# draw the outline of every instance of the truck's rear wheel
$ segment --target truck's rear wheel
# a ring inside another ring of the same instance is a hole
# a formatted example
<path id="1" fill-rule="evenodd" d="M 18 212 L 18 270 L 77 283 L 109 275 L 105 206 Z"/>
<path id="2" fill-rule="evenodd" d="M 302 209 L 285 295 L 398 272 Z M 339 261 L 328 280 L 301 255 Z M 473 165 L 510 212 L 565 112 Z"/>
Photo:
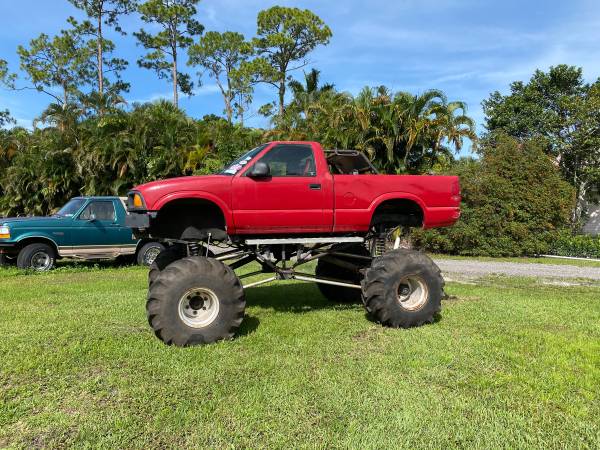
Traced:
<path id="1" fill-rule="evenodd" d="M 136 260 L 138 265 L 142 265 L 150 267 L 161 252 L 165 250 L 165 246 L 158 242 L 147 242 L 140 248 L 136 255 Z"/>
<path id="2" fill-rule="evenodd" d="M 232 338 L 243 320 L 245 308 L 244 293 L 240 282 L 232 269 L 215 259 L 202 257 L 187 257 L 173 262 L 164 269 L 150 286 L 147 303 L 147 314 L 148 320 L 157 337 L 169 345 L 186 346 L 213 343 L 219 340 Z"/>
<path id="3" fill-rule="evenodd" d="M 315 272 L 315 275 L 320 278 L 326 278 L 348 283 L 356 284 L 360 284 L 362 276 L 358 270 L 369 266 L 370 261 L 365 259 L 355 258 L 343 256 L 332 255 L 332 257 L 325 256 L 319 258 Z M 317 285 L 320 291 L 328 300 L 336 302 L 353 303 L 357 303 L 361 301 L 361 289 L 351 288 L 319 283 Z M 363 245 L 359 244 L 349 246 L 346 244 L 337 244 L 331 247 L 331 251 L 337 251 L 365 257 L 371 256 L 368 251 Z M 335 258 L 339 260 L 357 265 L 357 270 L 352 270 L 348 268 L 337 265 L 331 262 L 331 258 Z"/>
<path id="4" fill-rule="evenodd" d="M 407 328 L 432 322 L 441 309 L 444 282 L 439 269 L 431 259 L 424 254 L 416 251 L 400 249 L 391 251 L 374 259 L 362 282 L 363 301 L 367 310 L 376 321 L 386 326 Z"/>
<path id="5" fill-rule="evenodd" d="M 167 266 L 175 261 L 183 258 L 187 256 L 186 246 L 179 244 L 175 244 L 165 248 L 156 256 L 150 267 L 148 278 L 149 286 L 154 282 L 159 275 Z M 212 258 L 214 255 L 212 251 L 208 250 L 208 254 L 205 253 L 207 249 L 202 249 L 201 254 Z"/>

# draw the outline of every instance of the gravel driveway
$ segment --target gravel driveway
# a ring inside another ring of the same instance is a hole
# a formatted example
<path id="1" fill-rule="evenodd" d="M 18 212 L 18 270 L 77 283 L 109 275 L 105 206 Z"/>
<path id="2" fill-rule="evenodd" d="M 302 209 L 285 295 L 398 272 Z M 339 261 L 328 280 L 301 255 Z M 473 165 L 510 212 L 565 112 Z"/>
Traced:
<path id="1" fill-rule="evenodd" d="M 445 278 L 456 279 L 471 279 L 493 274 L 499 274 L 513 276 L 531 277 L 557 279 L 585 279 L 600 280 L 600 267 L 580 267 L 572 265 L 562 265 L 531 263 L 501 262 L 469 260 L 443 259 L 435 259 L 436 264 L 439 266 L 443 273 Z"/>

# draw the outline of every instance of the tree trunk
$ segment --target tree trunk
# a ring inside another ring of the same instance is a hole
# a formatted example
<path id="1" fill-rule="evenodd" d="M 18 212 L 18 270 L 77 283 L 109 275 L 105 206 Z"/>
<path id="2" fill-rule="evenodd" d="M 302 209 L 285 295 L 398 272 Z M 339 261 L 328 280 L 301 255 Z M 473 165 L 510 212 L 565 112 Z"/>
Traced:
<path id="1" fill-rule="evenodd" d="M 575 206 L 572 213 L 571 220 L 571 228 L 573 232 L 577 231 L 578 225 L 579 227 L 584 207 L 585 200 L 587 192 L 587 187 L 585 182 L 576 182 L 576 201 Z"/>
<path id="2" fill-rule="evenodd" d="M 225 107 L 227 118 L 229 124 L 232 124 L 232 120 L 233 112 L 231 104 L 231 99 L 230 99 L 226 97 L 224 98 L 225 102 Z"/>
<path id="3" fill-rule="evenodd" d="M 97 52 L 98 74 L 98 91 L 101 98 L 102 98 L 104 92 L 103 77 L 103 57 L 102 20 L 102 14 L 100 13 L 98 17 Z M 102 107 L 101 112 L 102 114 Z"/>
<path id="4" fill-rule="evenodd" d="M 177 63 L 177 56 L 174 52 L 172 69 L 173 87 L 173 103 L 177 108 L 178 106 L 178 84 Z"/>
<path id="5" fill-rule="evenodd" d="M 279 90 L 278 95 L 279 93 L 279 116 L 282 117 L 284 113 L 284 100 L 286 88 L 285 83 L 285 77 L 281 82 L 280 80 Z"/>
<path id="6" fill-rule="evenodd" d="M 62 86 L 63 88 L 63 102 L 62 106 L 63 110 L 66 109 L 68 102 L 68 88 L 66 84 L 64 82 Z"/>

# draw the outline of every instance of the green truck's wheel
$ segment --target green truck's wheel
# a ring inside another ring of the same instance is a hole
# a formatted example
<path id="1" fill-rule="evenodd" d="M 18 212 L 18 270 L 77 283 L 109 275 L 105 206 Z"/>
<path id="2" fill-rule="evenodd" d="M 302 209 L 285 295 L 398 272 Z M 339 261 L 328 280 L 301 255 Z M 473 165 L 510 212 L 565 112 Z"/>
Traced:
<path id="1" fill-rule="evenodd" d="M 30 269 L 41 272 L 50 270 L 54 267 L 56 259 L 56 254 L 53 248 L 47 244 L 43 243 L 35 243 L 25 246 L 19 253 L 17 259 L 17 266 L 21 269 Z"/>
<path id="2" fill-rule="evenodd" d="M 136 257 L 138 265 L 151 266 L 154 262 L 157 257 L 161 252 L 165 250 L 165 246 L 158 242 L 147 242 L 141 247 L 137 253 Z"/>

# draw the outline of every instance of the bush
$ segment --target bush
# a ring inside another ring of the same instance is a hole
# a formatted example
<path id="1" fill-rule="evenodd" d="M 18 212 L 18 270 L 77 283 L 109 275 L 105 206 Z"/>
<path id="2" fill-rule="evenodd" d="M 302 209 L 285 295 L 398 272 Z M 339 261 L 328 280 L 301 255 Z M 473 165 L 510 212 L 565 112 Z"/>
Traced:
<path id="1" fill-rule="evenodd" d="M 79 195 L 124 195 L 132 186 L 154 180 L 184 175 L 213 173 L 241 154 L 261 142 L 265 131 L 229 124 L 221 118 L 206 117 L 202 120 L 194 120 L 168 102 L 161 101 L 155 103 L 135 104 L 130 111 L 114 111 L 101 117 L 91 117 L 69 123 L 64 130 L 52 127 L 30 131 L 20 128 L 0 131 L 0 216 L 31 214 L 44 215 L 63 205 L 69 198 Z"/>
<path id="2" fill-rule="evenodd" d="M 560 173 L 550 158 L 544 154 L 542 147 L 535 141 L 520 142 L 504 135 L 496 135 L 486 141 L 480 149 L 481 156 L 480 160 L 468 160 L 460 162 L 454 171 L 461 179 L 463 201 L 461 218 L 455 226 L 446 229 L 419 231 L 415 234 L 416 243 L 432 252 L 479 256 L 519 256 L 546 253 L 557 232 L 568 226 L 574 202 L 573 188 L 561 178 Z"/>
<path id="3" fill-rule="evenodd" d="M 567 230 L 557 234 L 549 249 L 551 255 L 591 258 L 600 258 L 600 236 L 580 235 L 573 235 Z"/>

